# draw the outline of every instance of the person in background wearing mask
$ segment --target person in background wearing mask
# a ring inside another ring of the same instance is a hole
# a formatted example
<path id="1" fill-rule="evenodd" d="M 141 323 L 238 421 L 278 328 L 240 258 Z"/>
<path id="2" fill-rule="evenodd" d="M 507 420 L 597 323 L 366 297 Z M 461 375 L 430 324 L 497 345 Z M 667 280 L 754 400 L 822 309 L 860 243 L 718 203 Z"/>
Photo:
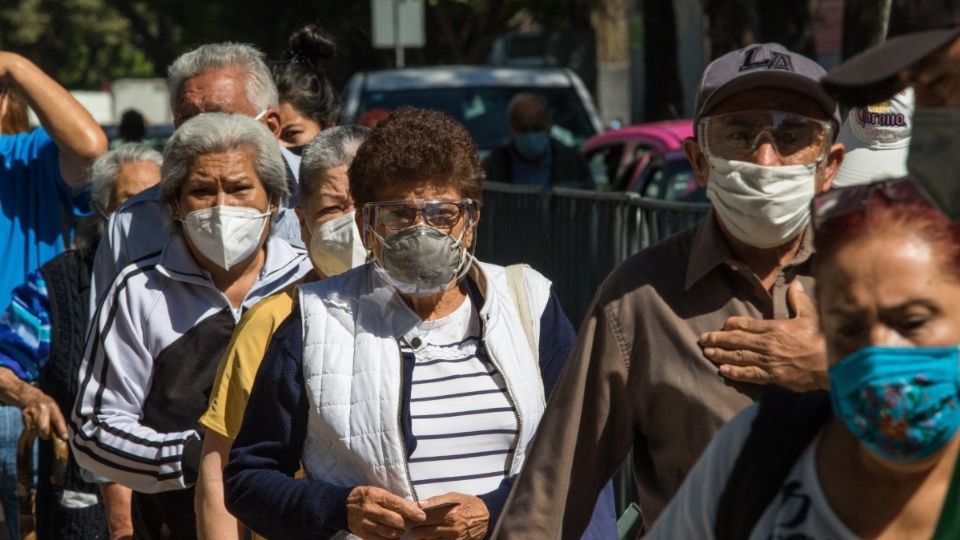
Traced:
<path id="1" fill-rule="evenodd" d="M 347 532 L 366 538 L 484 538 L 495 523 L 575 336 L 547 279 L 531 269 L 516 265 L 508 269 L 474 261 L 472 253 L 480 211 L 483 174 L 473 140 L 463 126 L 441 112 L 402 107 L 380 123 L 360 148 L 349 170 L 350 193 L 357 208 L 356 222 L 373 262 L 328 279 L 300 286 L 293 313 L 277 328 L 256 378 L 243 422 L 224 472 L 227 508 L 241 521 L 268 538 L 330 537 Z M 616 537 L 611 488 L 585 505 L 597 509 L 589 538 Z M 292 478 L 302 462 L 306 480 Z"/>
<path id="2" fill-rule="evenodd" d="M 593 190 L 595 186 L 589 165 L 576 149 L 568 147 L 551 137 L 552 118 L 547 100 L 537 94 L 519 93 L 510 101 L 507 112 L 510 135 L 510 144 L 493 150 L 482 163 L 487 179 L 492 181 L 548 187 L 559 186 Z"/>
<path id="3" fill-rule="evenodd" d="M 335 126 L 340 112 L 340 99 L 327 76 L 324 64 L 334 56 L 336 49 L 334 42 L 325 35 L 318 26 L 310 24 L 299 29 L 290 36 L 285 60 L 274 65 L 272 71 L 279 94 L 280 143 L 296 155 L 300 155 L 305 145 L 323 130 Z"/>
<path id="4" fill-rule="evenodd" d="M 823 86 L 843 103 L 858 106 L 885 100 L 907 87 L 912 87 L 915 95 L 915 109 L 912 122 L 912 132 L 907 159 L 907 172 L 919 182 L 952 221 L 960 220 L 960 181 L 942 172 L 960 170 L 960 49 L 960 0 L 894 0 L 891 6 L 890 25 L 886 42 L 855 56 L 833 70 L 822 80 Z"/>
<path id="5" fill-rule="evenodd" d="M 200 472 L 197 482 L 196 504 L 199 537 L 220 540 L 239 539 L 237 520 L 226 511 L 223 500 L 222 468 L 226 463 L 231 446 L 238 433 L 254 379 L 271 337 L 278 326 L 292 313 L 295 286 L 291 285 L 279 293 L 263 300 L 244 314 L 222 359 L 210 396 L 209 408 L 199 421 L 205 428 Z M 354 205 L 349 192 L 347 171 L 358 148 L 370 131 L 364 127 L 351 125 L 331 128 L 319 134 L 303 150 L 300 175 L 300 206 L 296 211 L 301 220 L 301 232 L 315 272 L 305 275 L 300 284 L 337 275 L 366 262 L 367 253 L 356 225 Z"/>
<path id="6" fill-rule="evenodd" d="M 0 316 L 0 399 L 22 410 L 24 430 L 48 439 L 53 436 L 65 441 L 69 438 L 64 416 L 73 406 L 79 384 L 78 373 L 89 322 L 87 307 L 93 256 L 109 214 L 126 199 L 159 182 L 162 157 L 158 152 L 142 145 L 128 143 L 104 154 L 92 164 L 90 176 L 91 197 L 96 213 L 82 222 L 75 239 L 75 249 L 64 252 L 29 274 L 25 283 L 14 289 L 12 302 Z M 37 480 L 37 539 L 64 540 L 108 537 L 108 517 L 111 531 L 116 537 L 131 534 L 129 507 L 108 508 L 106 516 L 97 496 L 97 487 L 82 480 L 75 460 L 70 460 L 63 485 L 53 485 L 49 479 L 54 457 L 52 443 L 44 442 L 40 444 Z"/>
<path id="7" fill-rule="evenodd" d="M 720 427 L 756 399 L 768 382 L 803 391 L 827 386 L 825 349 L 814 306 L 806 291 L 813 292 L 809 203 L 815 194 L 828 190 L 843 157 L 843 147 L 834 142 L 840 119 L 835 101 L 818 85 L 823 69 L 813 61 L 776 44 L 758 44 L 725 54 L 707 66 L 701 78 L 695 112 L 696 136 L 683 144 L 699 183 L 706 188 L 713 208 L 701 224 L 634 255 L 613 271 L 598 291 L 567 368 L 542 422 L 542 436 L 535 441 L 495 536 L 502 538 L 543 538 L 576 537 L 590 518 L 582 503 L 591 500 L 628 455 L 631 445 L 643 519 L 649 528 Z"/>
<path id="8" fill-rule="evenodd" d="M 287 191 L 285 166 L 274 137 L 264 125 L 244 115 L 205 112 L 183 123 L 166 144 L 160 182 L 160 198 L 174 232 L 160 253 L 130 264 L 119 274 L 94 316 L 80 372 L 81 385 L 71 419 L 71 447 L 80 466 L 134 491 L 132 501 L 134 537 L 190 539 L 196 537 L 193 487 L 199 467 L 202 429 L 197 422 L 205 408 L 219 361 L 244 310 L 304 276 L 311 268 L 308 257 L 272 233 L 270 217 Z"/>
<path id="9" fill-rule="evenodd" d="M 746 539 L 795 538 L 952 540 L 960 537 L 960 517 L 956 503 L 960 494 L 960 470 L 956 466 L 960 441 L 960 346 L 960 234 L 910 178 L 836 190 L 818 197 L 814 203 L 818 304 L 830 362 L 830 391 L 771 398 L 773 392 L 741 413 L 719 432 L 647 538 Z M 773 473 L 776 479 L 765 494 L 754 495 Z M 752 498 L 760 500 L 749 521 L 743 522 Z M 732 483 L 741 487 L 728 493 Z"/>
<path id="10" fill-rule="evenodd" d="M 262 53 L 250 45 L 226 42 L 203 45 L 178 57 L 168 68 L 168 84 L 175 127 L 201 112 L 217 112 L 241 114 L 260 120 L 278 139 L 280 135 L 280 117 L 278 111 L 278 93 Z M 168 215 L 159 202 L 159 188 L 153 188 L 133 198 L 115 211 L 96 255 L 91 293 L 91 312 L 95 309 L 121 269 L 131 262 L 160 251 L 170 237 L 168 229 L 156 226 Z M 294 247 L 302 248 L 297 217 L 287 201 L 281 201 L 279 209 L 273 215 L 271 229 Z M 278 143 L 284 160 L 288 192 L 296 192 L 296 174 L 299 170 L 299 158 Z"/>

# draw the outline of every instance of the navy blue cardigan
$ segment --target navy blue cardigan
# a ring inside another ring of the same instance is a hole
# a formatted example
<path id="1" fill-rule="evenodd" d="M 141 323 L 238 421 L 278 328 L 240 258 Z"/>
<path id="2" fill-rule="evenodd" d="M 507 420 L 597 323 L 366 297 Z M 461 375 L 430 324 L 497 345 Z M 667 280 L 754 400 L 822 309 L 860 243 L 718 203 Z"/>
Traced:
<path id="1" fill-rule="evenodd" d="M 346 497 L 355 486 L 337 486 L 320 479 L 292 479 L 298 469 L 306 435 L 309 406 L 302 375 L 302 327 L 299 309 L 294 309 L 292 314 L 278 327 L 271 341 L 255 380 L 239 434 L 233 445 L 224 473 L 226 505 L 230 512 L 259 534 L 268 538 L 329 538 L 347 528 Z M 553 291 L 541 319 L 539 346 L 541 375 L 548 396 L 552 392 L 577 336 Z M 597 500 L 592 520 L 583 538 L 596 539 L 617 538 L 616 521 L 612 486 L 608 484 Z M 480 495 L 490 513 L 490 532 L 494 527 L 512 487 L 512 477 L 504 480 L 496 490 Z M 409 406 L 403 409 L 404 435 L 409 453 L 416 445 L 410 433 Z M 403 369 L 405 378 L 412 377 L 412 369 Z"/>

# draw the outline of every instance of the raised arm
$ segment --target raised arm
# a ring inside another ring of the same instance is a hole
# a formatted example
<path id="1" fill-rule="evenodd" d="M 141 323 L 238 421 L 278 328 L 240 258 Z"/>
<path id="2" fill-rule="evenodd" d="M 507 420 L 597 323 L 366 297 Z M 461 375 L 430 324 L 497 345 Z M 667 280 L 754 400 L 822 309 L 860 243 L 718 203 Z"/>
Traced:
<path id="1" fill-rule="evenodd" d="M 15 53 L 0 51 L 0 86 L 6 87 L 12 82 L 37 115 L 40 121 L 59 149 L 61 173 L 67 186 L 78 187 L 84 182 L 87 169 L 95 158 L 107 151 L 107 142 L 105 134 L 89 113 L 69 92 L 27 59 Z"/>

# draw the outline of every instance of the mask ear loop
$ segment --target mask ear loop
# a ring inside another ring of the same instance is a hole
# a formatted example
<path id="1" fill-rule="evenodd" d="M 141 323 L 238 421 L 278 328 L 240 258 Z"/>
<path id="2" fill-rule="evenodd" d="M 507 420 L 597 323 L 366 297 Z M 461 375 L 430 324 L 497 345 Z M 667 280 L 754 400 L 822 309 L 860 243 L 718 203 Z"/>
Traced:
<path id="1" fill-rule="evenodd" d="M 476 259 L 472 251 L 475 251 L 477 242 L 475 240 L 470 248 L 461 249 L 461 261 L 456 276 L 456 282 L 459 282 L 466 276 Z M 456 242 L 457 247 L 462 246 L 462 243 L 468 229 L 472 231 L 476 240 L 476 234 L 475 234 L 477 223 L 474 219 L 473 204 L 472 200 L 469 208 L 470 211 L 468 217 L 469 223 L 462 231 L 460 237 Z"/>

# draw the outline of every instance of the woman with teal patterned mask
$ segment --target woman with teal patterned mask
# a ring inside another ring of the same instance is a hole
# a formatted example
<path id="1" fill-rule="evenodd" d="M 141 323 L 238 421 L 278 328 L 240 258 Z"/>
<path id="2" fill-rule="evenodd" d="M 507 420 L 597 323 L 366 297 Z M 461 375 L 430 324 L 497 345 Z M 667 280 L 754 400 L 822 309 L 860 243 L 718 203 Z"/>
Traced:
<path id="1" fill-rule="evenodd" d="M 893 539 L 910 538 L 942 540 L 960 538 L 960 471 L 955 472 L 960 440 L 960 226 L 951 225 L 914 180 L 904 179 L 829 191 L 814 198 L 811 211 L 815 235 L 818 310 L 829 361 L 830 391 L 798 394 L 770 388 L 757 404 L 736 415 L 715 437 L 647 538 L 761 539 L 776 538 Z"/>
<path id="2" fill-rule="evenodd" d="M 813 209 L 818 261 L 818 296 L 822 330 L 827 343 L 833 418 L 823 430 L 817 448 L 817 472 L 827 502 L 855 536 L 863 538 L 951 538 L 953 533 L 945 533 L 956 508 L 957 485 L 949 489 L 960 445 L 957 433 L 960 422 L 960 347 L 960 234 L 936 208 L 922 189 L 910 179 L 833 191 L 816 198 Z"/>

